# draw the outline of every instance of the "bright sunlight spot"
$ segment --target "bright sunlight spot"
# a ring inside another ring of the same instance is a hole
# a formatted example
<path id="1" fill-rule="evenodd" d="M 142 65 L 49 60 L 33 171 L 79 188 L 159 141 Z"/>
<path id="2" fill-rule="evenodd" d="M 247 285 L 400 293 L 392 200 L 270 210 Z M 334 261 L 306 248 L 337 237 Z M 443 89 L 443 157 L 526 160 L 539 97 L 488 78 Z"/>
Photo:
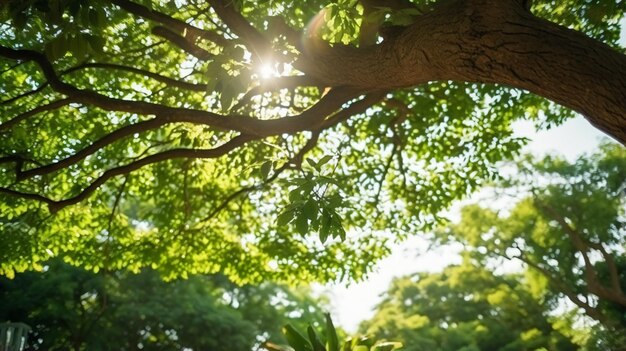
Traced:
<path id="1" fill-rule="evenodd" d="M 271 64 L 265 64 L 260 68 L 260 72 L 259 72 L 262 79 L 266 79 L 280 76 L 279 72 L 276 70 L 275 65 L 270 63 Z"/>

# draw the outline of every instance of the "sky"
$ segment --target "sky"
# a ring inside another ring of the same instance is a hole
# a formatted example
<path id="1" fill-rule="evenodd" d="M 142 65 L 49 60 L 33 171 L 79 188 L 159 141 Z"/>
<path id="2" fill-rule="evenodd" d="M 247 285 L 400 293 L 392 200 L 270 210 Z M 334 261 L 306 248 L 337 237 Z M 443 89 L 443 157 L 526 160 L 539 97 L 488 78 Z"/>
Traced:
<path id="1" fill-rule="evenodd" d="M 380 261 L 375 272 L 364 282 L 347 286 L 339 284 L 331 284 L 315 289 L 323 292 L 330 297 L 331 305 L 331 313 L 336 322 L 350 333 L 355 333 L 360 322 L 373 317 L 373 311 L 381 296 L 386 290 L 393 278 L 417 272 L 436 272 L 451 264 L 460 263 L 461 259 L 457 254 L 460 250 L 460 246 L 452 247 L 444 247 L 428 251 L 428 241 L 417 235 L 400 244 L 395 245 L 390 256 Z M 545 155 L 546 153 L 559 154 L 570 160 L 574 160 L 583 153 L 591 152 L 596 149 L 604 134 L 593 127 L 583 117 L 576 117 L 557 127 L 550 130 L 537 132 L 530 122 L 517 123 L 514 127 L 516 134 L 531 139 L 523 151 L 539 155 Z"/>

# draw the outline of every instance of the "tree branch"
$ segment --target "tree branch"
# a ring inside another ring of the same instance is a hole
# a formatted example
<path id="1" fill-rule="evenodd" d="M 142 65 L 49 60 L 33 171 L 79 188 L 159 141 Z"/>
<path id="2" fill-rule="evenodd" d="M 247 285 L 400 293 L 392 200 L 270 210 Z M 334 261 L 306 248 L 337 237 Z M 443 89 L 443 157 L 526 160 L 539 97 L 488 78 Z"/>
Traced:
<path id="1" fill-rule="evenodd" d="M 490 1 L 486 0 L 448 0 L 416 18 L 415 22 L 397 35 L 377 45 L 359 48 L 336 45 L 314 45 L 303 53 L 293 66 L 330 86 L 351 86 L 366 89 L 392 89 L 415 86 L 432 81 L 457 81 L 501 84 L 524 89 L 581 113 L 593 124 L 622 143 L 626 142 L 626 55 L 581 33 L 533 16 L 515 0 Z"/>
<path id="2" fill-rule="evenodd" d="M 256 139 L 257 137 L 246 135 L 240 135 L 221 145 L 212 149 L 173 149 L 154 154 L 122 166 L 120 166 L 106 170 L 101 176 L 96 179 L 76 195 L 66 199 L 56 200 L 37 194 L 19 192 L 8 188 L 0 187 L 0 192 L 9 195 L 29 199 L 36 200 L 47 204 L 50 212 L 54 213 L 66 207 L 77 203 L 87 198 L 105 182 L 114 177 L 132 172 L 145 166 L 162 161 L 179 158 L 217 158 L 222 156 L 252 140 Z"/>
<path id="3" fill-rule="evenodd" d="M 522 252 L 521 255 L 513 257 L 518 259 L 539 272 L 547 278 L 549 282 L 557 287 L 558 291 L 562 293 L 573 303 L 580 308 L 583 309 L 588 316 L 606 325 L 610 325 L 611 322 L 608 319 L 603 313 L 586 302 L 582 301 L 574 291 L 570 289 L 569 285 L 564 282 L 547 270 L 531 260 L 526 258 Z M 505 257 L 511 259 L 507 256 L 502 256 Z"/>
<path id="4" fill-rule="evenodd" d="M 121 139 L 131 135 L 160 127 L 168 123 L 167 119 L 157 118 L 140 122 L 123 127 L 112 132 L 95 141 L 88 146 L 74 154 L 68 157 L 53 163 L 27 170 L 16 169 L 17 179 L 19 181 L 33 177 L 33 176 L 47 174 L 65 168 L 74 164 L 103 148 Z"/>
<path id="5" fill-rule="evenodd" d="M 298 153 L 288 160 L 280 167 L 276 169 L 272 175 L 258 184 L 256 184 L 242 188 L 232 193 L 228 196 L 212 211 L 204 218 L 199 222 L 201 223 L 209 221 L 226 208 L 230 202 L 242 195 L 253 191 L 262 189 L 266 185 L 270 184 L 278 178 L 281 173 L 290 168 L 294 167 L 299 168 L 306 153 L 310 151 L 317 143 L 319 136 L 319 132 L 314 132 L 312 136 Z"/>
<path id="6" fill-rule="evenodd" d="M 237 111 L 246 105 L 253 97 L 269 91 L 284 89 L 291 89 L 304 86 L 319 86 L 321 82 L 318 82 L 314 79 L 310 77 L 302 75 L 295 76 L 287 76 L 271 79 L 267 81 L 262 81 L 261 84 L 251 89 L 239 99 L 238 103 L 231 110 Z"/>
<path id="7" fill-rule="evenodd" d="M 5 122 L 0 124 L 0 131 L 6 130 L 11 128 L 22 121 L 42 112 L 53 110 L 66 106 L 73 102 L 70 98 L 63 99 L 57 100 L 45 105 L 41 105 L 31 110 L 22 113 Z"/>
<path id="8" fill-rule="evenodd" d="M 245 134 L 262 137 L 286 133 L 292 133 L 304 130 L 312 130 L 318 127 L 328 115 L 341 108 L 343 104 L 360 95 L 360 91 L 348 88 L 339 88 L 333 89 L 309 109 L 298 115 L 270 120 L 261 120 L 247 116 L 238 115 L 224 116 L 206 111 L 184 108 L 175 108 L 148 102 L 126 100 L 109 97 L 90 90 L 79 89 L 60 80 L 51 64 L 43 54 L 30 50 L 17 50 L 0 46 L 0 55 L 10 59 L 34 61 L 38 64 L 54 90 L 71 98 L 76 102 L 92 105 L 108 111 L 112 111 L 134 113 L 142 115 L 152 115 L 163 116 L 169 123 L 180 122 L 186 122 L 207 125 L 218 129 L 235 131 Z"/>
<path id="9" fill-rule="evenodd" d="M 36 94 L 40 92 L 48 86 L 48 82 L 43 82 L 43 83 L 33 90 L 31 90 L 6 100 L 0 101 L 0 106 L 5 105 L 7 105 L 16 101 L 23 98 Z"/>
<path id="10" fill-rule="evenodd" d="M 63 72 L 63 75 L 76 71 L 88 68 L 92 68 L 109 69 L 125 71 L 148 77 L 169 86 L 177 87 L 186 90 L 202 92 L 206 91 L 207 85 L 205 84 L 201 84 L 191 83 L 167 77 L 160 74 L 133 67 L 110 63 L 86 63 L 74 67 Z"/>
<path id="11" fill-rule="evenodd" d="M 131 13 L 151 20 L 163 24 L 163 25 L 180 32 L 185 32 L 194 37 L 201 38 L 212 42 L 220 46 L 224 47 L 230 44 L 228 40 L 214 32 L 198 28 L 187 23 L 167 15 L 131 1 L 125 0 L 112 0 L 112 3 Z"/>
<path id="12" fill-rule="evenodd" d="M 626 297 L 621 288 L 620 280 L 618 270 L 612 257 L 601 244 L 591 242 L 584 237 L 584 235 L 567 223 L 567 221 L 552 207 L 535 197 L 534 201 L 536 206 L 546 215 L 557 222 L 570 239 L 576 248 L 583 256 L 586 280 L 590 291 L 602 298 L 616 303 L 626 307 Z M 599 279 L 587 252 L 591 248 L 599 251 L 603 257 L 607 266 L 611 280 L 611 287 L 606 287 Z"/>
<path id="13" fill-rule="evenodd" d="M 157 27 L 152 28 L 152 34 L 156 35 L 168 40 L 170 42 L 187 53 L 199 59 L 204 61 L 208 61 L 214 58 L 214 55 L 202 48 L 191 42 L 187 38 L 176 33 L 164 27 L 160 26 L 155 26 Z"/>
<path id="14" fill-rule="evenodd" d="M 270 41 L 260 32 L 249 23 L 234 7 L 235 2 L 228 0 L 210 0 L 209 3 L 216 13 L 229 29 L 241 39 L 254 57 L 258 59 L 262 62 L 270 57 L 272 53 L 272 46 Z"/>

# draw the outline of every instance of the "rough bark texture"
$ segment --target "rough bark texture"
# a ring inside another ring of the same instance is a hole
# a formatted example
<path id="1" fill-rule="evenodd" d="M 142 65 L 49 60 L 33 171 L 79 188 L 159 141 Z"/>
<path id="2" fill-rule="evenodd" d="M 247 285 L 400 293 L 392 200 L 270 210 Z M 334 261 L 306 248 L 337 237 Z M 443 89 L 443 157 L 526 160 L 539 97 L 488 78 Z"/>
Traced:
<path id="1" fill-rule="evenodd" d="M 328 84 L 338 86 L 357 86 L 365 89 L 378 88 L 386 89 L 413 86 L 435 80 L 452 80 L 482 83 L 496 83 L 524 89 L 547 98 L 583 114 L 593 125 L 626 145 L 626 56 L 605 45 L 582 34 L 535 17 L 518 1 L 455 0 L 442 3 L 432 11 L 419 17 L 416 22 L 397 36 L 379 45 L 366 48 L 329 47 L 312 39 L 308 56 L 299 63 L 303 70 Z"/>

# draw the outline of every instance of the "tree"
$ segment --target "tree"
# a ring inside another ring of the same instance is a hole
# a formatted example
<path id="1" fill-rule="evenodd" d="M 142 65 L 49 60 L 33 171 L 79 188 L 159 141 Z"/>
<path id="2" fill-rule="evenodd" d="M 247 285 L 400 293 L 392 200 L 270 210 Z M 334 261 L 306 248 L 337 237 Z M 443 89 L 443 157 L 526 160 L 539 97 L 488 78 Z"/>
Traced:
<path id="1" fill-rule="evenodd" d="M 255 282 L 266 278 L 335 280 L 366 275 L 376 258 L 386 254 L 389 233 L 400 238 L 437 224 L 439 212 L 495 174 L 494 163 L 517 153 L 525 141 L 513 136 L 511 124 L 518 119 L 532 119 L 540 126 L 556 125 L 576 111 L 621 142 L 626 142 L 626 58 L 617 42 L 625 4 L 608 1 L 532 1 L 513 0 L 317 1 L 147 1 L 14 0 L 2 2 L 0 22 L 1 119 L 0 172 L 1 274 L 39 267 L 51 256 L 95 270 L 152 266 L 171 278 L 189 273 L 222 273 L 239 282 Z M 317 232 L 319 242 L 305 236 Z"/>
<path id="2" fill-rule="evenodd" d="M 485 269 L 473 265 L 466 261 L 463 265 L 446 267 L 441 273 L 419 273 L 409 276 L 395 279 L 383 297 L 383 301 L 377 306 L 375 316 L 362 324 L 361 329 L 380 338 L 393 338 L 403 343 L 404 347 L 407 351 L 428 349 L 433 351 L 460 350 L 577 350 L 577 346 L 557 329 L 550 313 L 552 306 L 535 298 L 521 276 L 512 274 L 497 276 Z"/>
<path id="3" fill-rule="evenodd" d="M 516 202 L 512 208 L 496 210 L 473 205 L 463 208 L 460 222 L 443 229 L 438 235 L 443 242 L 456 241 L 464 244 L 478 264 L 487 265 L 504 260 L 514 260 L 523 263 L 536 296 L 546 299 L 564 298 L 617 336 L 626 335 L 626 245 L 626 211 L 624 191 L 626 187 L 626 152 L 622 146 L 605 143 L 597 153 L 584 156 L 571 163 L 558 157 L 549 157 L 536 161 L 526 161 L 513 178 L 503 181 L 505 188 L 502 194 L 514 194 Z M 626 340 L 618 336 L 614 342 L 626 345 Z M 610 340 L 611 336 L 605 333 L 605 340 Z M 605 346 L 597 349 L 613 349 Z"/>
<path id="4" fill-rule="evenodd" d="M 29 337 L 31 350 L 135 350 L 139 347 L 145 350 L 234 350 L 247 351 L 267 340 L 285 344 L 280 329 L 283 324 L 290 323 L 303 327 L 306 323 L 323 321 L 323 301 L 301 291 L 274 284 L 238 287 L 219 276 L 193 276 L 186 280 L 178 280 L 166 283 L 154 271 L 146 270 L 137 275 L 124 272 L 97 274 L 53 260 L 49 262 L 45 272 L 26 272 L 16 275 L 15 279 L 0 278 L 0 320 L 20 320 L 33 327 L 33 334 Z"/>

